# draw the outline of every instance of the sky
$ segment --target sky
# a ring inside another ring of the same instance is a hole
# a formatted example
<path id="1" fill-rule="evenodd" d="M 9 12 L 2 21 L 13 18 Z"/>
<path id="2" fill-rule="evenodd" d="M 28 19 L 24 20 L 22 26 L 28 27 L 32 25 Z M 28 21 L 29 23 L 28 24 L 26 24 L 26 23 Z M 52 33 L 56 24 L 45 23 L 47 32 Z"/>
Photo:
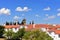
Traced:
<path id="1" fill-rule="evenodd" d="M 25 18 L 27 20 L 27 24 L 29 24 L 29 22 L 33 20 L 35 23 L 36 24 L 60 24 L 60 0 L 0 0 L 0 24 L 4 24 L 6 21 L 11 22 L 16 21 L 14 20 L 18 20 L 20 22 Z"/>

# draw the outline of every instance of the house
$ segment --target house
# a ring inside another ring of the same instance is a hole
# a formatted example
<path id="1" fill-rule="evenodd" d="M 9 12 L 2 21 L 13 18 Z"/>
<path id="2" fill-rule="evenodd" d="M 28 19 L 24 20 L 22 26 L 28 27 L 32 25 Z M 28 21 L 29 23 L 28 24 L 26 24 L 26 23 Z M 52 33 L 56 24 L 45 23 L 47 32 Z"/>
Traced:
<path id="1" fill-rule="evenodd" d="M 60 40 L 60 25 L 58 24 L 34 24 L 34 22 L 29 24 L 26 24 L 26 20 L 24 19 L 22 23 L 23 24 L 20 24 L 17 22 L 14 24 L 5 25 L 5 31 L 11 30 L 11 29 L 15 32 L 16 32 L 20 29 L 24 27 L 26 31 L 34 30 L 39 29 L 43 31 L 44 32 L 45 32 L 55 40 Z M 15 24 L 16 24 L 16 25 L 15 26 Z"/>
<path id="2" fill-rule="evenodd" d="M 15 32 L 16 32 L 21 28 L 25 27 L 25 30 L 29 31 L 30 30 L 36 29 L 40 29 L 45 32 L 55 40 L 60 40 L 60 25 L 54 25 L 42 24 L 30 24 L 26 25 L 5 25 L 5 31 L 11 30 L 11 29 Z"/>

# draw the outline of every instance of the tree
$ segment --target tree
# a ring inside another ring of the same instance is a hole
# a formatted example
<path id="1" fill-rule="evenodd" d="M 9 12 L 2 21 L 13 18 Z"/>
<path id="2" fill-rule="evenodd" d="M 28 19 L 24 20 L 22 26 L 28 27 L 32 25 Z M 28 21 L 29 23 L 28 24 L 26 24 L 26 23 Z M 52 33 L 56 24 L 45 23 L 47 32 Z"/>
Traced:
<path id="1" fill-rule="evenodd" d="M 23 19 L 21 23 L 23 25 L 27 24 L 26 23 L 26 19 Z"/>
<path id="2" fill-rule="evenodd" d="M 19 40 L 19 35 L 17 33 L 13 33 L 12 36 L 12 38 L 10 39 L 15 40 Z"/>
<path id="3" fill-rule="evenodd" d="M 11 30 L 7 30 L 9 31 L 4 31 L 4 37 L 5 35 L 6 39 L 10 40 L 8 39 L 12 39 L 12 35 L 15 33 Z"/>
<path id="4" fill-rule="evenodd" d="M 0 24 L 0 37 L 3 37 L 4 31 L 4 26 L 1 26 Z"/>
<path id="5" fill-rule="evenodd" d="M 12 22 L 10 22 L 10 25 L 12 25 Z"/>
<path id="6" fill-rule="evenodd" d="M 17 24 L 20 25 L 19 21 L 18 20 Z"/>
<path id="7" fill-rule="evenodd" d="M 25 28 L 21 28 L 21 30 L 20 28 L 18 32 L 13 34 L 12 37 L 13 40 L 20 40 L 18 39 L 22 40 L 25 33 Z"/>
<path id="8" fill-rule="evenodd" d="M 19 31 L 17 33 L 20 39 L 21 40 L 22 40 L 23 35 L 24 37 L 25 32 L 25 28 L 23 28 L 19 29 Z"/>
<path id="9" fill-rule="evenodd" d="M 34 21 L 32 21 L 32 24 L 34 24 Z"/>
<path id="10" fill-rule="evenodd" d="M 19 31 L 15 33 L 15 32 L 12 31 L 12 29 L 4 32 L 5 34 L 6 39 L 11 40 L 20 40 L 18 39 L 22 40 L 23 35 L 24 37 L 25 32 L 25 28 L 21 28 L 20 30 L 19 28 Z"/>
<path id="11" fill-rule="evenodd" d="M 44 32 L 37 30 L 34 31 L 26 32 L 24 36 L 22 37 L 26 40 L 53 40 L 49 35 Z"/>
<path id="12" fill-rule="evenodd" d="M 28 23 L 31 24 L 31 23 L 32 22 Z"/>
<path id="13" fill-rule="evenodd" d="M 3 32 L 6 33 L 4 35 L 7 40 L 18 40 L 19 39 L 19 35 L 16 33 L 11 30 L 13 29 Z"/>
<path id="14" fill-rule="evenodd" d="M 9 25 L 9 22 L 6 22 L 6 25 Z"/>
<path id="15" fill-rule="evenodd" d="M 16 25 L 16 22 L 13 22 L 13 25 Z"/>

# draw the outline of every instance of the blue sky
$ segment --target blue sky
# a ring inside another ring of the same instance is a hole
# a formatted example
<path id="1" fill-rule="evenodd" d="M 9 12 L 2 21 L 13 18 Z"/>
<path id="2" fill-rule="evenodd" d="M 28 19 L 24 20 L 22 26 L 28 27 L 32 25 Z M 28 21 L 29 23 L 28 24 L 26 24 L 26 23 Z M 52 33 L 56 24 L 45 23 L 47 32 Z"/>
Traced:
<path id="1" fill-rule="evenodd" d="M 60 24 L 60 0 L 0 0 L 0 24 L 2 24 L 6 22 L 7 20 L 9 22 L 17 20 L 20 22 L 22 21 L 22 19 L 26 18 L 27 22 L 28 23 L 33 20 L 35 20 L 33 21 L 37 24 L 43 23 L 41 24 L 48 24 L 46 23 L 51 24 Z"/>

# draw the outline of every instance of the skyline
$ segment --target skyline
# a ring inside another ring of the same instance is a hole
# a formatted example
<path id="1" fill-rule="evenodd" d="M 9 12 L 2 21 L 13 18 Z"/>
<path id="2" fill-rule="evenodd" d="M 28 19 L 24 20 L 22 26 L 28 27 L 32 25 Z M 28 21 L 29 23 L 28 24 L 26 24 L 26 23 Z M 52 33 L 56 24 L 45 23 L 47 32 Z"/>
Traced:
<path id="1" fill-rule="evenodd" d="M 26 18 L 27 22 L 27 25 L 30 21 L 35 20 L 33 21 L 37 24 L 43 23 L 41 24 L 48 24 L 46 23 L 53 24 L 60 24 L 59 20 L 60 22 L 60 7 L 59 3 L 60 5 L 60 0 L 0 0 L 0 24 L 2 24 L 6 22 L 7 20 L 9 22 L 17 20 L 20 22 L 22 21 L 22 19 Z"/>

